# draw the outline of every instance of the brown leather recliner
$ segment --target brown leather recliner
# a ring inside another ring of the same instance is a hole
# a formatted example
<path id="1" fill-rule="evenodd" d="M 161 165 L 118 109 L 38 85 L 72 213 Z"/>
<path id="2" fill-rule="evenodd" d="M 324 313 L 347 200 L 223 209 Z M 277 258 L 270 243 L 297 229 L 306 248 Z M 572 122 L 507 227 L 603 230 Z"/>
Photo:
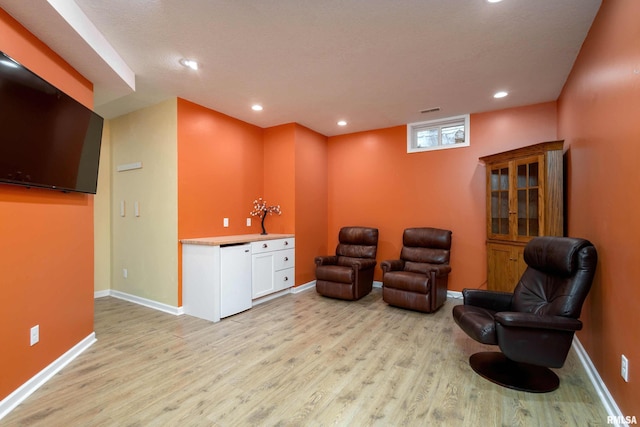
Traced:
<path id="1" fill-rule="evenodd" d="M 453 316 L 455 321 L 468 336 L 483 344 L 498 345 L 502 352 L 481 352 L 472 355 L 469 360 L 471 366 L 476 373 L 497 384 L 517 390 L 533 392 L 547 392 L 555 390 L 559 385 L 559 377 L 548 368 L 559 368 L 563 366 L 572 343 L 574 332 L 583 328 L 579 317 L 583 303 L 591 287 L 597 264 L 597 253 L 595 247 L 588 241 L 581 238 L 547 237 L 535 237 L 525 246 L 524 259 L 528 266 L 512 293 L 472 289 L 463 290 L 464 304 L 453 307 Z"/>
<path id="2" fill-rule="evenodd" d="M 405 229 L 403 235 L 403 247 L 400 255 L 400 259 L 383 261 L 380 265 L 383 271 L 383 300 L 393 306 L 429 313 L 434 311 L 444 304 L 447 298 L 448 276 L 451 270 L 449 263 L 452 237 L 452 231 L 427 227 Z"/>
<path id="3" fill-rule="evenodd" d="M 319 294 L 329 297 L 346 300 L 357 300 L 369 294 L 372 289 L 374 270 L 376 263 L 376 257 L 378 238 L 378 229 L 363 227 L 342 227 L 339 233 L 339 242 L 337 246 L 335 256 L 320 256 L 315 258 L 316 268 L 316 289 Z"/>

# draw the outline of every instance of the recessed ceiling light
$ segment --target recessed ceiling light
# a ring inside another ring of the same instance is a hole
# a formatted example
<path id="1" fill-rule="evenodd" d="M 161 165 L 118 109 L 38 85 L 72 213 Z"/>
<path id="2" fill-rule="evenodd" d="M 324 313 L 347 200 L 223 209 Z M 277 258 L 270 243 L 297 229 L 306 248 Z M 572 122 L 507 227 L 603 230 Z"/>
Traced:
<path id="1" fill-rule="evenodd" d="M 497 3 L 503 1 L 501 0 L 487 0 L 488 3 Z"/>
<path id="2" fill-rule="evenodd" d="M 336 123 L 340 126 L 346 126 L 347 124 L 347 122 L 345 120 L 341 120 Z"/>
<path id="3" fill-rule="evenodd" d="M 263 107 L 262 106 L 258 104 L 253 104 L 255 105 L 252 105 L 251 109 L 254 111 L 262 111 L 263 109 Z"/>
<path id="4" fill-rule="evenodd" d="M 198 70 L 198 63 L 194 60 L 192 60 L 183 58 L 179 61 L 181 65 L 182 65 L 193 70 Z"/>
<path id="5" fill-rule="evenodd" d="M 500 92 L 496 92 L 493 96 L 495 98 L 503 98 L 507 96 L 508 94 L 508 92 L 504 91 L 498 91 Z"/>

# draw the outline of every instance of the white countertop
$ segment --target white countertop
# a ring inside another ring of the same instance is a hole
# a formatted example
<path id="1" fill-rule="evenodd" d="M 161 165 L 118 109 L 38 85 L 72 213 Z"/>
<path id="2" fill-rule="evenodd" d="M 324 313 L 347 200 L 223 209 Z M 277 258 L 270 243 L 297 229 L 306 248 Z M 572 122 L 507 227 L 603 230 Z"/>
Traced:
<path id="1" fill-rule="evenodd" d="M 267 240 L 287 238 L 293 238 L 295 234 L 268 234 L 264 235 L 260 234 L 246 234 L 244 235 L 239 235 L 221 236 L 197 238 L 185 239 L 179 240 L 182 244 L 205 245 L 212 246 L 216 246 L 228 244 L 245 243 Z"/>

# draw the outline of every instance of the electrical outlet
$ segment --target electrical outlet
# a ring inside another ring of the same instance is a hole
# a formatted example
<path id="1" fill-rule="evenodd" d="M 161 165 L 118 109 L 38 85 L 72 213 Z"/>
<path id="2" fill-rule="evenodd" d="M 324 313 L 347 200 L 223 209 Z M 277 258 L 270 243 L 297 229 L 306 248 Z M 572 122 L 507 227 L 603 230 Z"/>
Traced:
<path id="1" fill-rule="evenodd" d="M 246 226 L 249 226 L 247 227 L 251 226 L 251 218 L 246 218 Z"/>
<path id="2" fill-rule="evenodd" d="M 628 377 L 629 371 L 629 364 L 628 360 L 625 355 L 621 355 L 621 375 L 625 382 L 629 381 Z"/>
<path id="3" fill-rule="evenodd" d="M 125 278 L 125 280 L 128 276 L 128 270 L 125 268 L 123 268 L 123 278 Z"/>
<path id="4" fill-rule="evenodd" d="M 30 329 L 30 345 L 32 346 L 39 342 L 39 325 L 36 325 Z"/>
<path id="5" fill-rule="evenodd" d="M 223 227 L 229 227 L 229 218 L 223 218 Z"/>

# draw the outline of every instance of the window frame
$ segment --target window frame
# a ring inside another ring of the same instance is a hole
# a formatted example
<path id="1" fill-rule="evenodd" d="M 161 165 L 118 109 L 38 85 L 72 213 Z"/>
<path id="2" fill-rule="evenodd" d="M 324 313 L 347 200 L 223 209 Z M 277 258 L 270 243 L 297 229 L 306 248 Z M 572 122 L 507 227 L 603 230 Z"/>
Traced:
<path id="1" fill-rule="evenodd" d="M 470 114 L 455 116 L 427 121 L 411 123 L 407 124 L 407 153 L 413 153 L 438 150 L 466 147 L 470 146 L 470 134 L 469 130 Z M 442 128 L 462 124 L 464 125 L 465 140 L 461 143 L 446 144 L 442 144 Z M 417 147 L 417 133 L 428 129 L 438 129 L 438 145 L 426 147 Z"/>

